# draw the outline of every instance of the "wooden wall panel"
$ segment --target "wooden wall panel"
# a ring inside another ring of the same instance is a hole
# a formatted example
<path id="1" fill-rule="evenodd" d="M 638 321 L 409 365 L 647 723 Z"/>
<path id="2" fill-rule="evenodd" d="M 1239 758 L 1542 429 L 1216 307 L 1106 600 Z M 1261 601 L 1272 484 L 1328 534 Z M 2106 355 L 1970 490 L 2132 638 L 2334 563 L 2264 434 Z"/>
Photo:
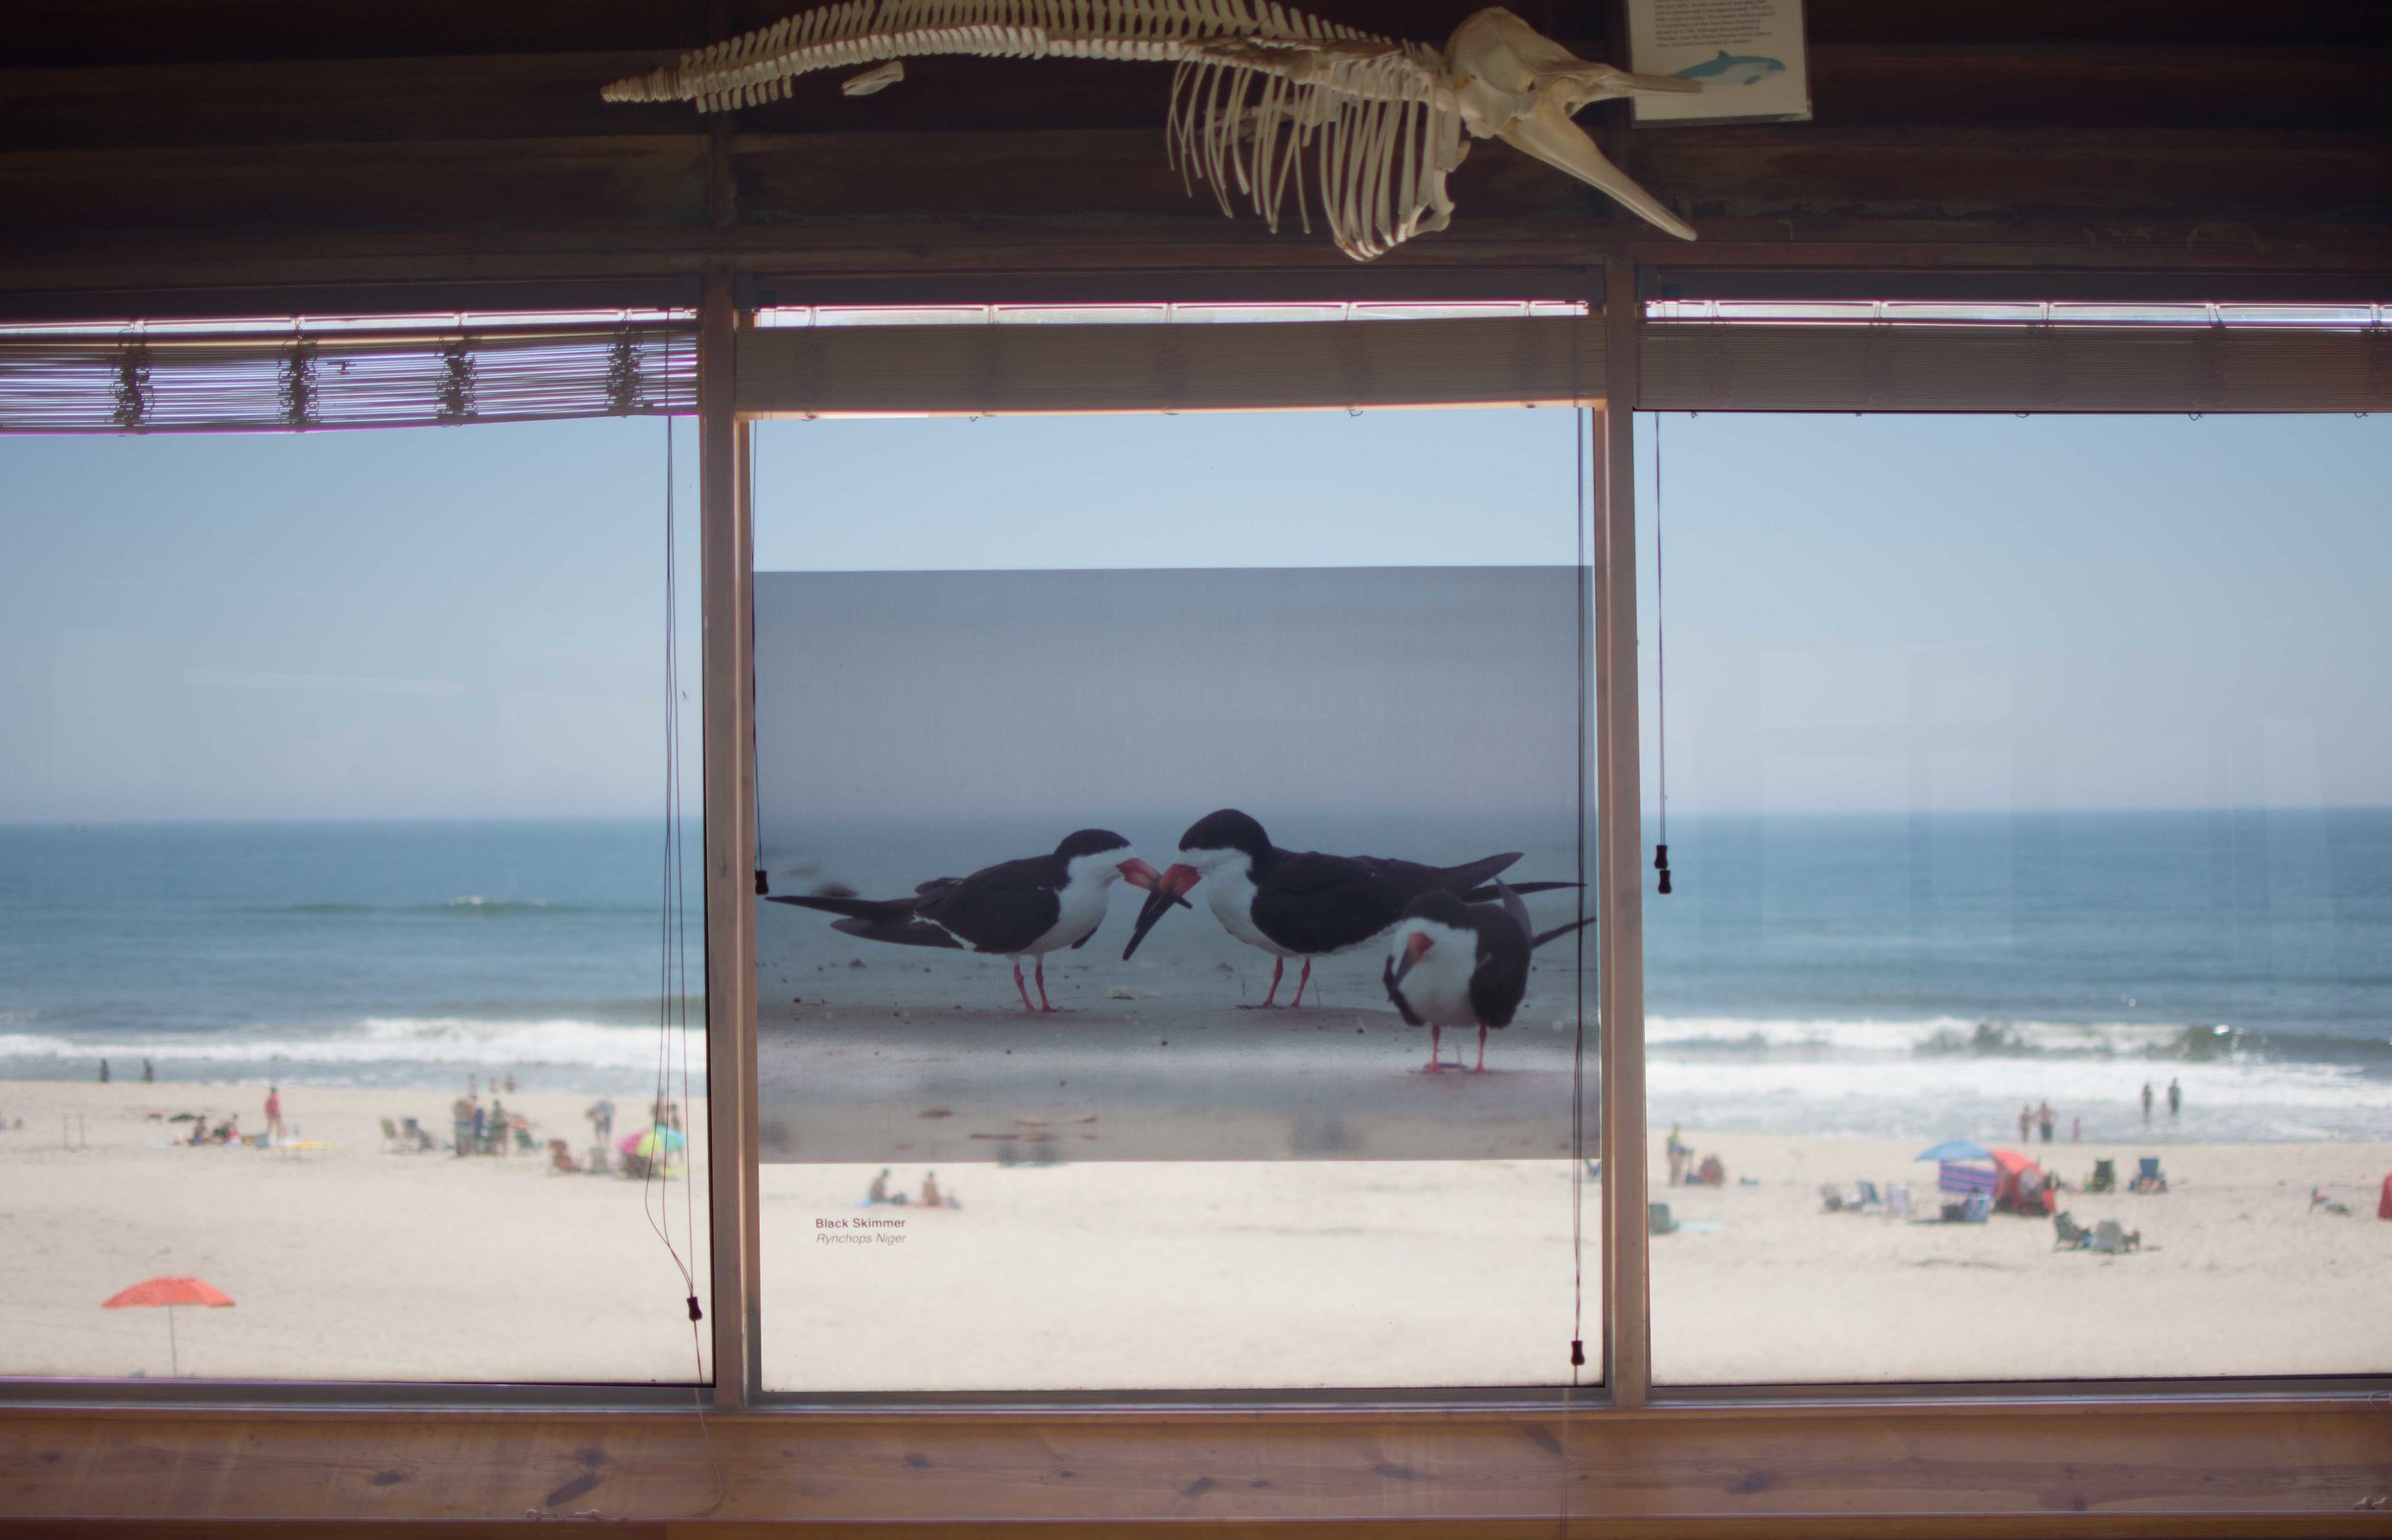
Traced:
<path id="1" fill-rule="evenodd" d="M 677 105 L 609 106 L 597 87 L 710 38 L 779 18 L 796 0 L 412 0 L 362 8 L 282 0 L 19 0 L 0 36 L 0 314 L 57 314 L 78 290 L 94 315 L 166 287 L 680 277 L 715 264 L 846 272 L 1359 271 L 1315 236 L 1221 220 L 1206 189 L 1189 198 L 1161 153 L 1167 70 L 1133 64 L 918 59 L 898 88 L 851 100 L 827 74 L 783 102 L 712 120 Z M 2374 101 L 2392 56 L 2392 8 L 2297 0 L 2263 8 L 2224 0 L 1811 1 L 1817 122 L 1628 130 L 1618 104 L 1587 113 L 1616 155 L 1703 231 L 1694 248 L 1661 239 L 1593 193 L 1497 144 L 1480 143 L 1456 176 L 1457 226 L 1384 258 L 1381 271 L 1601 265 L 1606 258 L 1831 268 L 2363 274 L 2392 289 L 2392 127 Z M 1326 17 L 1433 43 L 1476 7 L 1475 0 L 1318 0 Z M 1612 55 L 1609 3 L 1569 0 L 1522 12 L 1586 57 Z"/>

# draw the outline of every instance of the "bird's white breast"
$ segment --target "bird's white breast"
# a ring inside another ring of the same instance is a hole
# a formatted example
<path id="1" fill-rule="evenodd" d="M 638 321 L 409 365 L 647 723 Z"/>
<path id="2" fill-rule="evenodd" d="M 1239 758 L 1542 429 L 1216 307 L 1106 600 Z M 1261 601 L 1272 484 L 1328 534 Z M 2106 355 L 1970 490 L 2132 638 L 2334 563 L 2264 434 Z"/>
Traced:
<path id="1" fill-rule="evenodd" d="M 1391 958 L 1399 961 L 1409 936 L 1416 932 L 1428 935 L 1432 944 L 1396 987 L 1414 1014 L 1428 1023 L 1439 1025 L 1473 1025 L 1478 1020 L 1468 990 L 1475 968 L 1476 938 L 1473 934 L 1428 921 L 1410 920 L 1397 928 L 1391 938 Z"/>
<path id="2" fill-rule="evenodd" d="M 1072 946 L 1093 933 L 1103 919 L 1107 910 L 1112 883 L 1095 874 L 1074 872 L 1069 882 L 1057 892 L 1059 911 L 1055 923 L 1026 949 L 1030 954 L 1041 954 Z"/>
<path id="3" fill-rule="evenodd" d="M 1226 931 L 1238 940 L 1281 957 L 1300 955 L 1271 940 L 1252 923 L 1251 906 L 1256 891 L 1251 875 L 1251 864 L 1242 854 L 1211 870 L 1207 879 L 1211 912 Z"/>

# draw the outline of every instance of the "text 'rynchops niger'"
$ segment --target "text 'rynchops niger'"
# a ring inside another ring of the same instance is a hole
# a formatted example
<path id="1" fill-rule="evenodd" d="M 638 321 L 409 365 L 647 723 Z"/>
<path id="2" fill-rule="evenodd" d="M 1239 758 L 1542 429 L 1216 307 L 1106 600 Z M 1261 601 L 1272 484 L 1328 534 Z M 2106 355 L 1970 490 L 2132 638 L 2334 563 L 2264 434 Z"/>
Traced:
<path id="1" fill-rule="evenodd" d="M 920 884 L 911 898 L 877 900 L 840 896 L 771 896 L 771 901 L 844 915 L 831 928 L 846 934 L 893 944 L 968 950 L 1012 957 L 1014 979 L 1025 1009 L 1053 1012 L 1043 980 L 1043 955 L 1059 948 L 1079 948 L 1095 934 L 1106 914 L 1111 887 L 1119 880 L 1152 891 L 1160 881 L 1154 869 L 1134 854 L 1125 837 L 1105 829 L 1081 829 L 1066 837 L 1051 854 L 1003 862 L 960 878 L 944 877 Z M 1032 1006 L 1018 962 L 1022 956 L 1035 956 L 1039 1003 Z"/>
<path id="2" fill-rule="evenodd" d="M 1443 892 L 1463 900 L 1495 896 L 1484 885 L 1521 858 L 1517 851 L 1495 855 L 1448 869 L 1393 859 L 1291 851 L 1274 846 L 1259 822 L 1242 811 L 1223 808 L 1191 825 L 1180 842 L 1180 859 L 1158 878 L 1122 957 L 1126 960 L 1174 900 L 1210 876 L 1209 903 L 1215 916 L 1231 936 L 1275 956 L 1271 990 L 1257 1009 L 1273 1005 L 1288 957 L 1305 959 L 1292 1008 L 1300 1004 L 1314 957 L 1362 947 L 1396 924 L 1409 902 L 1425 893 Z M 1577 886 L 1571 883 L 1542 882 L 1518 885 L 1515 892 L 1539 891 Z"/>
<path id="3" fill-rule="evenodd" d="M 1439 1070 L 1439 1038 L 1442 1025 L 1479 1026 L 1478 1072 L 1483 1072 L 1487 1030 L 1508 1027 L 1524 998 L 1531 956 L 1536 948 L 1594 922 L 1593 915 L 1538 934 L 1516 891 L 1497 881 L 1495 903 L 1472 903 L 1446 891 L 1423 893 L 1406 905 L 1392 940 L 1394 946 L 1382 970 L 1387 995 L 1408 1025 L 1431 1027 L 1431 1055 L 1424 1069 L 1431 1074 Z"/>

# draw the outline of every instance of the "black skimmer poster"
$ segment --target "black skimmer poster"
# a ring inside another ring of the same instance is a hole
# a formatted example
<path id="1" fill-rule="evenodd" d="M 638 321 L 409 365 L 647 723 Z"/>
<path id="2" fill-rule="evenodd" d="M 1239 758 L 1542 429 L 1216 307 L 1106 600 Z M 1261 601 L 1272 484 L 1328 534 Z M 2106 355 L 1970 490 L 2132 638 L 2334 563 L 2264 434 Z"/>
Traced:
<path id="1" fill-rule="evenodd" d="M 758 756 L 763 855 L 771 891 L 757 913 L 761 1123 L 766 1160 L 970 1163 L 1031 1143 L 1070 1159 L 1556 1157 L 1567 1152 L 1581 983 L 1573 947 L 1536 955 L 1487 1074 L 1419 1077 L 1421 1042 L 1381 979 L 1389 936 L 1408 903 L 1428 891 L 1475 906 L 1510 883 L 1543 932 L 1585 917 L 1579 839 L 1580 572 L 1569 566 L 757 574 Z"/>

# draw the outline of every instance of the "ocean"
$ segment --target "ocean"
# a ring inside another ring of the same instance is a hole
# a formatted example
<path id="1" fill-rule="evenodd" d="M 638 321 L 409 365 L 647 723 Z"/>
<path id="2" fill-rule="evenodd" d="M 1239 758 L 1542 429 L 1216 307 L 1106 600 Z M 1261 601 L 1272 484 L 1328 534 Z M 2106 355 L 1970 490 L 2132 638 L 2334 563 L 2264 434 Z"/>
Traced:
<path id="1" fill-rule="evenodd" d="M 162 1081 L 283 1078 L 322 1085 L 447 1085 L 514 1073 L 537 1089 L 618 1090 L 653 1081 L 660 1015 L 664 862 L 661 821 L 131 824 L 0 827 L 0 1078 L 93 1079 L 104 1056 L 117 1079 L 137 1079 L 146 1057 Z M 688 863 L 690 992 L 702 993 L 702 905 L 695 858 Z"/>
<path id="2" fill-rule="evenodd" d="M 1647 897 L 1650 1112 L 1656 1127 L 1926 1136 L 2012 1133 L 2021 1103 L 2048 1101 L 2089 1139 L 2392 1139 L 2392 809 L 1672 818 L 1675 893 Z M 122 1080 L 151 1059 L 162 1081 L 287 1078 L 306 1084 L 447 1084 L 509 1072 L 538 1089 L 624 1089 L 652 1077 L 657 1045 L 663 843 L 654 821 L 90 825 L 0 827 L 0 1079 L 90 1079 L 103 1055 Z M 1065 829 L 1011 821 L 824 826 L 767 822 L 776 891 L 841 881 L 870 893 L 1050 847 Z M 1518 847 L 1521 877 L 1572 875 L 1571 832 L 1495 820 L 1285 814 L 1270 821 L 1280 843 L 1448 860 Z M 1157 929 L 1141 963 L 1251 962 L 1201 909 Z M 766 958 L 786 969 L 846 942 L 803 912 L 772 909 Z M 1110 819 L 1160 867 L 1192 811 Z M 1097 944 L 1054 960 L 1091 973 L 1115 966 L 1134 909 L 1119 896 Z M 2183 1111 L 2141 1121 L 2139 1089 L 2183 1088 Z M 1564 1028 L 1552 990 L 1514 1036 Z M 698 920 L 692 913 L 689 986 L 699 987 Z M 1566 918 L 1566 894 L 1539 900 Z"/>

